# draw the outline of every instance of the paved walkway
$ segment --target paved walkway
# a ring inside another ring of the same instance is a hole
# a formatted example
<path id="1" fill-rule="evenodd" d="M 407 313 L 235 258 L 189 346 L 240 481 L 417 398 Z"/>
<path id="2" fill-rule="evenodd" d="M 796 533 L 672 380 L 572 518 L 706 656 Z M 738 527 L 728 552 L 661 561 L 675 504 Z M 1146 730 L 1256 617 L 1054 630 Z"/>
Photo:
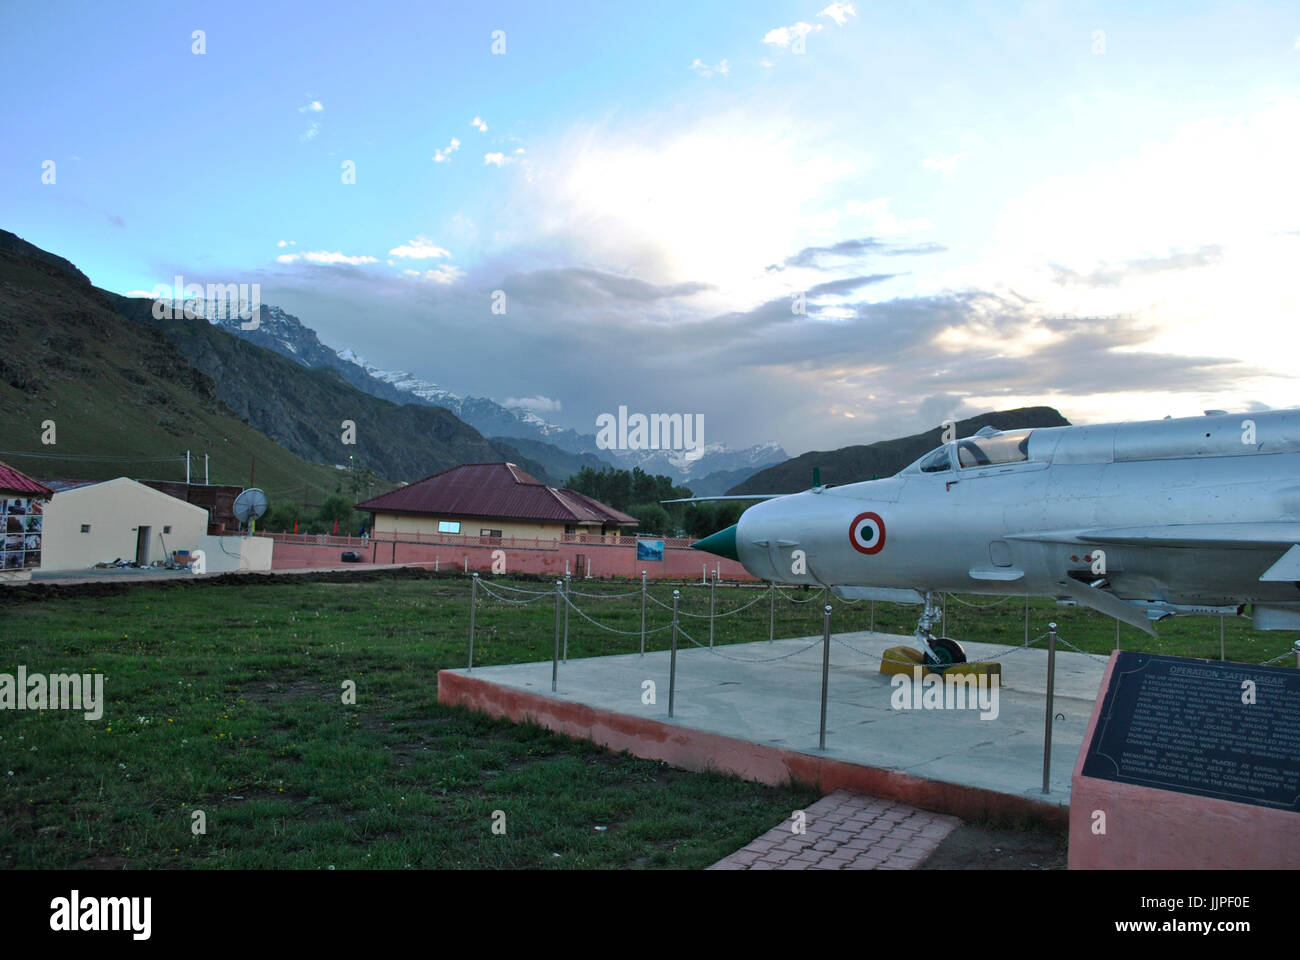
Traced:
<path id="1" fill-rule="evenodd" d="M 924 811 L 911 806 L 839 790 L 824 797 L 805 809 L 805 833 L 793 833 L 793 817 L 765 833 L 747 846 L 709 867 L 714 870 L 893 869 L 913 869 L 922 864 L 961 821 L 956 817 Z"/>

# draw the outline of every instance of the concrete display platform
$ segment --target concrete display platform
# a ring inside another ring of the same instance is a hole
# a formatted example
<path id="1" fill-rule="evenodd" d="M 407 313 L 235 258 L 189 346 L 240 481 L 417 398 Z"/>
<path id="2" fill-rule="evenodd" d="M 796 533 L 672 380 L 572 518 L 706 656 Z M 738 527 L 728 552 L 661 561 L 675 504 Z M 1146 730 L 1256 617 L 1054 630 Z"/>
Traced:
<path id="1" fill-rule="evenodd" d="M 557 693 L 551 694 L 551 662 L 445 670 L 438 674 L 438 700 L 517 720 L 531 720 L 556 731 L 689 769 L 728 771 L 759 782 L 780 783 L 794 777 L 826 790 L 848 789 L 970 819 L 984 815 L 1031 814 L 1066 824 L 1071 776 L 1106 666 L 1105 657 L 1057 652 L 1050 794 L 1042 794 L 1047 650 L 966 642 L 969 659 L 999 659 L 1002 665 L 997 718 L 981 719 L 980 710 L 893 709 L 890 677 L 878 673 L 880 652 L 912 638 L 860 631 L 835 635 L 857 650 L 832 640 L 825 751 L 818 749 L 822 652 L 820 637 L 678 650 L 673 718 L 668 718 L 669 652 L 576 659 L 560 665 Z M 655 703 L 642 702 L 647 679 L 655 683 Z M 792 654 L 786 659 L 767 662 L 753 662 Z"/>

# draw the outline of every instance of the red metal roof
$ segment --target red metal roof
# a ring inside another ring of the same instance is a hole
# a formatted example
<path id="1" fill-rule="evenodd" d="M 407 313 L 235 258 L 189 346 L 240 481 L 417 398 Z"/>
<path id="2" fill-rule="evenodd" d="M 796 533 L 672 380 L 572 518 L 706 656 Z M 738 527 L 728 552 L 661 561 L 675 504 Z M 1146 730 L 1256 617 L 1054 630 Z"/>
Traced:
<path id="1" fill-rule="evenodd" d="M 357 509 L 376 512 L 495 518 L 573 524 L 633 524 L 637 519 L 574 491 L 549 487 L 510 462 L 463 464 L 358 504 Z"/>
<path id="2" fill-rule="evenodd" d="M 0 461 L 0 493 L 7 494 L 12 494 L 22 497 L 36 496 L 42 498 L 48 498 L 53 496 L 53 490 Z"/>

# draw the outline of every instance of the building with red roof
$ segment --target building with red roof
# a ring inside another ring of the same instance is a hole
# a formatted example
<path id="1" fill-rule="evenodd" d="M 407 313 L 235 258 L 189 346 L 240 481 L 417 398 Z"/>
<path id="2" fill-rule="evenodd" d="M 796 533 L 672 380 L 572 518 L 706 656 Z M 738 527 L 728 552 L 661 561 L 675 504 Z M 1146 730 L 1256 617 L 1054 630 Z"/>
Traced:
<path id="1" fill-rule="evenodd" d="M 463 464 L 357 504 L 357 509 L 371 513 L 370 529 L 375 533 L 429 534 L 556 539 L 575 534 L 620 534 L 626 526 L 635 529 L 638 519 L 572 490 L 549 487 L 510 462 Z"/>

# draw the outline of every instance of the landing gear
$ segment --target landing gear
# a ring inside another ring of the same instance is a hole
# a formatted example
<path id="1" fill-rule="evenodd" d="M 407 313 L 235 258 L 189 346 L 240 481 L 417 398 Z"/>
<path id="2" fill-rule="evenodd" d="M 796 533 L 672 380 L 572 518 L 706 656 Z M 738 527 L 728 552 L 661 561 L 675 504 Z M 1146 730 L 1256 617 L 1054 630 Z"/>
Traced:
<path id="1" fill-rule="evenodd" d="M 940 620 L 941 612 L 933 592 L 927 591 L 925 595 L 925 604 L 915 634 L 917 640 L 925 653 L 925 662 L 932 666 L 942 666 L 968 662 L 964 649 L 960 643 L 947 637 L 935 637 L 930 630 Z"/>

